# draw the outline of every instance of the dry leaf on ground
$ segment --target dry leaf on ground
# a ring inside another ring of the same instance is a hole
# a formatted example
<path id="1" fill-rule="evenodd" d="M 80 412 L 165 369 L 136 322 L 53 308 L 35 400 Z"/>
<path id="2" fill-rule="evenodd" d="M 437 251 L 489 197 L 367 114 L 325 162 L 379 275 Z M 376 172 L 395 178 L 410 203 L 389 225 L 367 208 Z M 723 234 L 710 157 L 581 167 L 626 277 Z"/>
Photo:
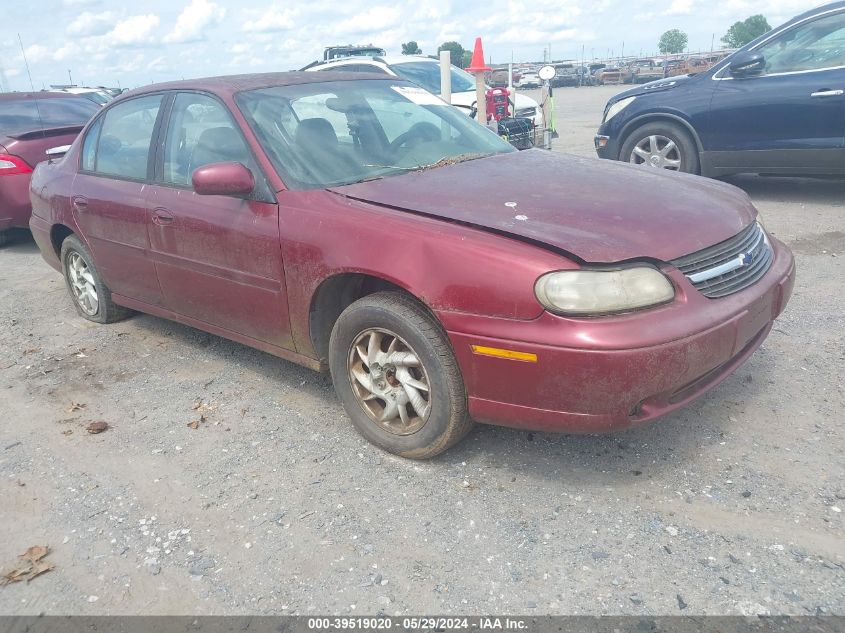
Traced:
<path id="1" fill-rule="evenodd" d="M 72 403 L 66 412 L 71 413 L 79 411 L 85 408 L 87 404 L 81 403 L 70 402 Z"/>
<path id="2" fill-rule="evenodd" d="M 19 558 L 26 563 L 26 564 L 5 573 L 0 580 L 0 585 L 23 581 L 25 578 L 28 582 L 40 575 L 54 569 L 54 565 L 41 559 L 50 554 L 50 547 L 37 545 L 28 548 Z"/>
<path id="3" fill-rule="evenodd" d="M 48 546 L 35 545 L 28 548 L 24 553 L 20 555 L 21 559 L 34 563 L 45 557 L 50 551 Z"/>

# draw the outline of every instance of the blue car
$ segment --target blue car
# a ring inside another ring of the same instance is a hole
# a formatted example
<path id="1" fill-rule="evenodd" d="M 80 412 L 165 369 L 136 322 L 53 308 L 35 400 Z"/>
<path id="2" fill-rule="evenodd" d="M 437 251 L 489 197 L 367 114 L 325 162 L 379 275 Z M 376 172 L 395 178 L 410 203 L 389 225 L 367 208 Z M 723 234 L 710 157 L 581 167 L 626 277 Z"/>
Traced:
<path id="1" fill-rule="evenodd" d="M 845 2 L 841 1 L 809 11 L 755 40 L 703 73 L 655 81 L 617 94 L 607 104 L 595 142 L 599 157 L 714 177 L 740 173 L 756 173 L 790 175 L 845 175 Z"/>

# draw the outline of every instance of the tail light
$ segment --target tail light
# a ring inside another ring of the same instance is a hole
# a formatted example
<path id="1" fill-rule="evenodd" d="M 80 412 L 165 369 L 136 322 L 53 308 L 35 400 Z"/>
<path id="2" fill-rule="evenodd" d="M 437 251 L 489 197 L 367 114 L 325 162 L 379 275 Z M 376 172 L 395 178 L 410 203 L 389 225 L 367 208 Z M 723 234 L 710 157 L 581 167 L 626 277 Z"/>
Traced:
<path id="1" fill-rule="evenodd" d="M 24 160 L 17 156 L 0 153 L 0 176 L 30 173 L 34 170 Z"/>

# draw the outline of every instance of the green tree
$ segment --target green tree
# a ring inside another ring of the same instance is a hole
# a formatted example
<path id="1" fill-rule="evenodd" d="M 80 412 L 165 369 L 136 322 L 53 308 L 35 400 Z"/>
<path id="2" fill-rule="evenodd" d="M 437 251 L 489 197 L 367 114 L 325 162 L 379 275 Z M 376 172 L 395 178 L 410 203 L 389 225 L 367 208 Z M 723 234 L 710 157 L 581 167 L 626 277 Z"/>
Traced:
<path id="1" fill-rule="evenodd" d="M 686 33 L 678 29 L 672 29 L 663 33 L 659 42 L 659 49 L 662 54 L 678 54 L 683 52 L 687 46 L 688 41 L 688 37 Z"/>
<path id="2" fill-rule="evenodd" d="M 464 69 L 468 68 L 471 64 L 472 56 L 473 55 L 472 51 L 464 50 L 462 56 L 460 67 Z"/>
<path id="3" fill-rule="evenodd" d="M 450 60 L 453 65 L 463 68 L 463 57 L 466 50 L 458 42 L 452 41 L 441 44 L 438 48 L 438 53 L 444 50 L 448 50 L 450 53 Z"/>
<path id="4" fill-rule="evenodd" d="M 772 29 L 764 15 L 758 14 L 749 17 L 743 21 L 737 21 L 731 26 L 721 40 L 725 45 L 731 48 L 739 48 L 744 46 L 761 35 Z"/>
<path id="5" fill-rule="evenodd" d="M 418 45 L 417 41 L 409 41 L 409 42 L 401 44 L 402 50 L 402 55 L 418 55 L 422 54 L 422 51 Z"/>

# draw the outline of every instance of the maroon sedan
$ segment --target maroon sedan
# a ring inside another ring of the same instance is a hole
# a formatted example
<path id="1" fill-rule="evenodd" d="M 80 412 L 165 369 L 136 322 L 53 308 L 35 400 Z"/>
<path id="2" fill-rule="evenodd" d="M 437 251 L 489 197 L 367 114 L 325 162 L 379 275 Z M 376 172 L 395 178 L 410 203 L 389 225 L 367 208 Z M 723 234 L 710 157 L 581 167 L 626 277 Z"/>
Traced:
<path id="1" fill-rule="evenodd" d="M 586 433 L 636 426 L 678 408 L 717 385 L 760 346 L 790 296 L 795 270 L 790 250 L 765 232 L 749 199 L 740 190 L 719 182 L 532 150 L 521 152 L 427 92 L 395 77 L 325 72 L 226 77 L 149 86 L 120 96 L 91 121 L 63 160 L 38 165 L 32 180 L 32 231 L 46 261 L 63 273 L 78 312 L 89 320 L 107 324 L 137 310 L 182 322 L 331 374 L 340 399 L 357 429 L 375 444 L 401 455 L 420 458 L 439 454 L 466 434 L 473 420 L 524 428 Z"/>
<path id="2" fill-rule="evenodd" d="M 0 94 L 0 246 L 6 242 L 9 228 L 28 228 L 31 209 L 29 197 L 29 181 L 33 168 L 37 163 L 48 159 L 47 150 L 68 145 L 74 140 L 84 125 L 100 108 L 89 100 L 75 96 L 43 92 L 39 93 L 12 93 Z"/>

